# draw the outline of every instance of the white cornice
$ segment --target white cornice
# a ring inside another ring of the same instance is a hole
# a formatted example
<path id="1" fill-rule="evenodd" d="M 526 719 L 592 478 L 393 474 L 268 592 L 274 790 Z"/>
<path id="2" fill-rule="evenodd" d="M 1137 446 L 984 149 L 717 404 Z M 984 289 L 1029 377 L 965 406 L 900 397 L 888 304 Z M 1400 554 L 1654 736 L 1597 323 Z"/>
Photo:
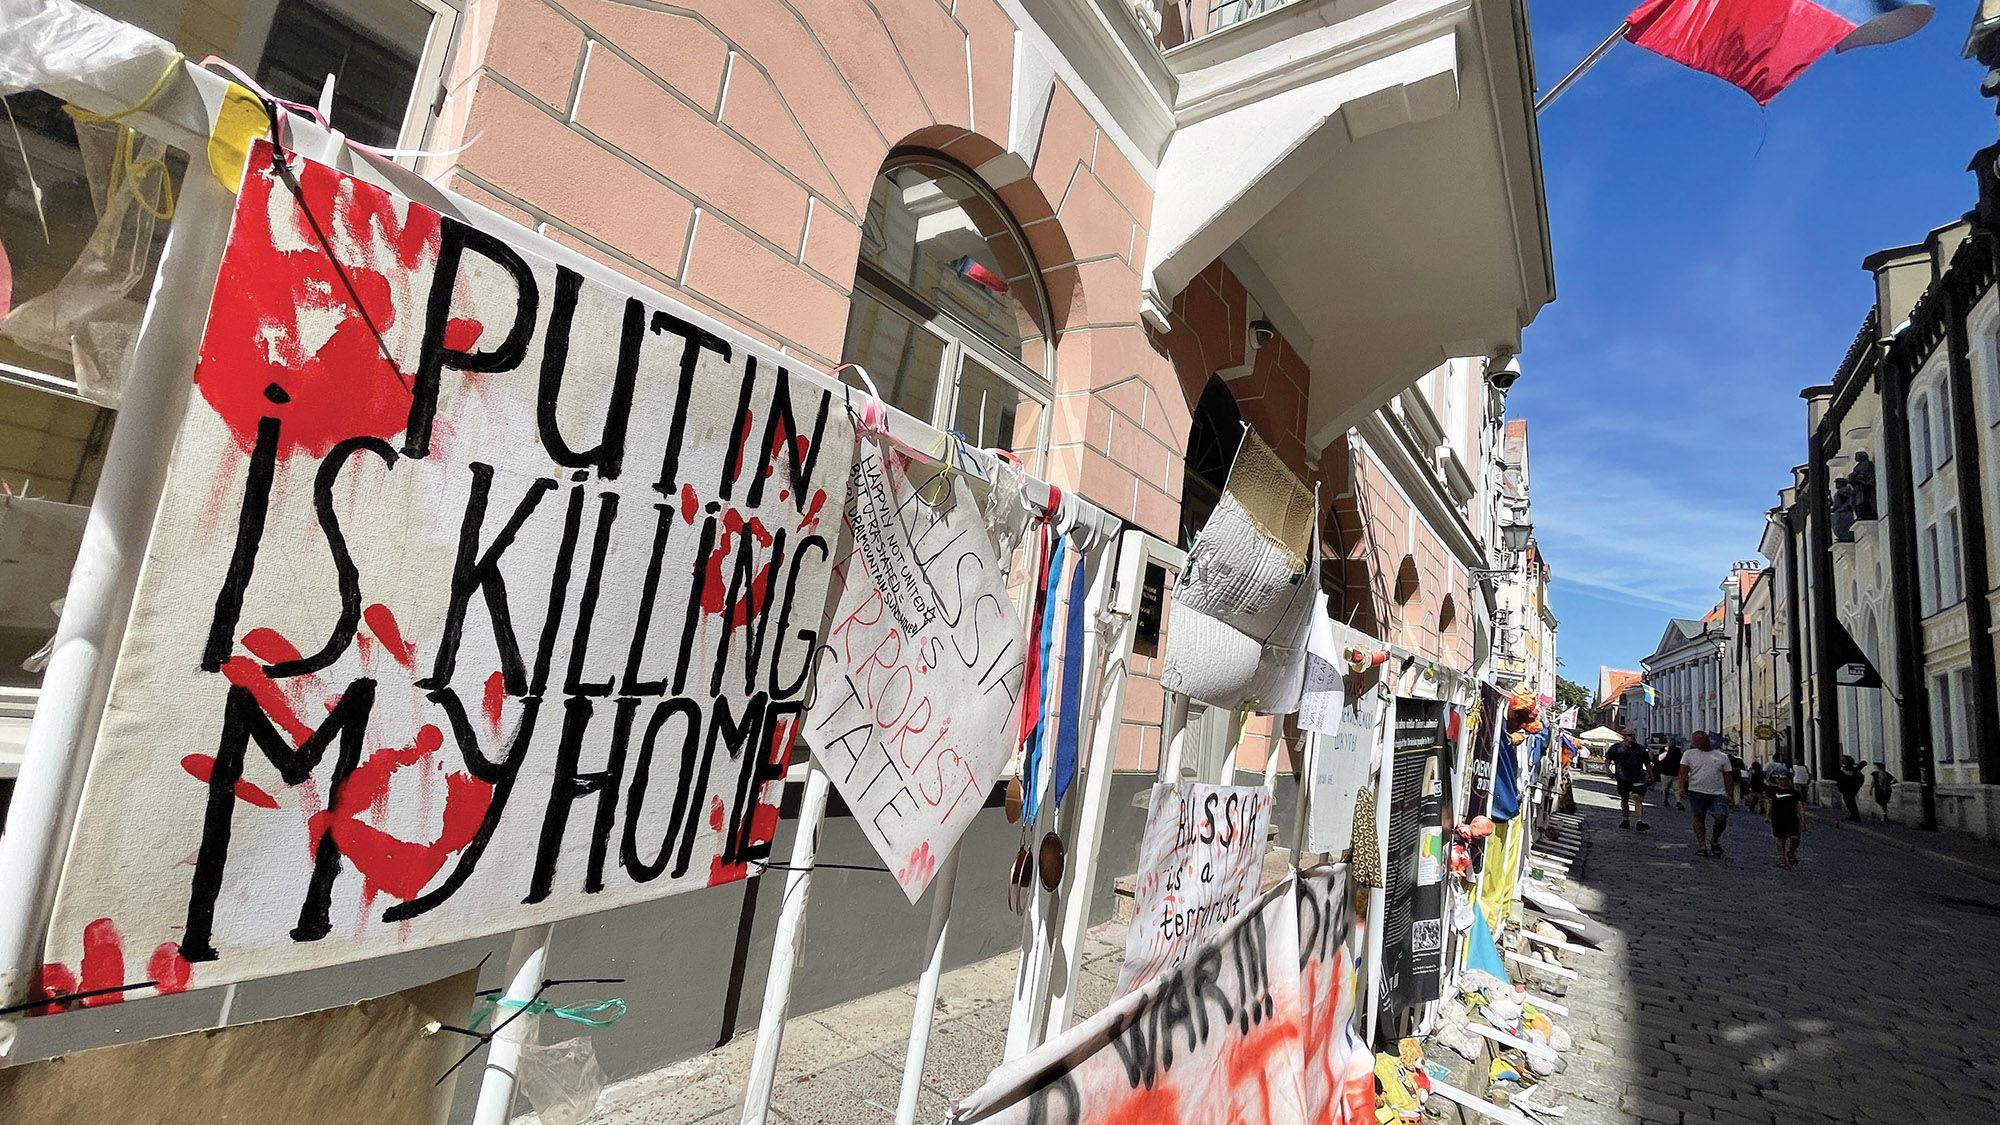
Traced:
<path id="1" fill-rule="evenodd" d="M 1463 515 L 1448 501 L 1435 474 L 1427 469 L 1407 434 L 1388 423 L 1381 411 L 1375 411 L 1360 420 L 1355 427 L 1424 521 L 1468 570 L 1485 566 L 1484 554 Z"/>
<path id="2" fill-rule="evenodd" d="M 1156 171 L 1174 127 L 1173 102 L 1177 83 L 1154 45 L 1118 0 L 995 0 L 1020 31 L 1053 62 L 1055 70 L 1150 187 L 1155 183 Z"/>

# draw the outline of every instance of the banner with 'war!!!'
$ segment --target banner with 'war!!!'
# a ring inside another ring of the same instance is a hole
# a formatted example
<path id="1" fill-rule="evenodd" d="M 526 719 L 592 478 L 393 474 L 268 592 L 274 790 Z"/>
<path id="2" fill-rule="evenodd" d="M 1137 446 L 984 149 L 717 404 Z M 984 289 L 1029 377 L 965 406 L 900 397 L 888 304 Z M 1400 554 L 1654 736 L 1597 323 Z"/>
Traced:
<path id="1" fill-rule="evenodd" d="M 242 186 L 190 396 L 96 747 L 48 941 L 47 993 L 152 980 L 158 992 L 225 983 L 509 930 L 739 878 L 767 851 L 777 821 L 776 790 L 803 716 L 855 441 L 839 392 L 664 297 L 600 284 L 534 253 L 531 235 L 497 235 L 294 155 L 285 176 L 260 144 Z"/>

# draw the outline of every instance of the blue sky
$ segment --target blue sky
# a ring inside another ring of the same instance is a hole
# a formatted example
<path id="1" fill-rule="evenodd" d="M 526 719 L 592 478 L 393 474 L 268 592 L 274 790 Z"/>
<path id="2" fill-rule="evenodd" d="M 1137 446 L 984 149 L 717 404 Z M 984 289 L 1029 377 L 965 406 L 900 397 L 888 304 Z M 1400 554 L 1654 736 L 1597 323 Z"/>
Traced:
<path id="1" fill-rule="evenodd" d="M 1510 396 L 1509 414 L 1529 419 L 1534 523 L 1553 570 L 1563 675 L 1594 689 L 1600 664 L 1631 668 L 1652 651 L 1670 616 L 1699 616 L 1714 604 L 1731 561 L 1755 558 L 1766 511 L 1805 455 L 1804 386 L 1829 381 L 1868 308 L 1873 285 L 1858 263 L 1874 249 L 1917 242 L 1973 205 L 1969 156 L 1996 136 L 1992 101 L 1977 96 L 1980 67 L 1958 57 L 1973 9 L 1969 0 L 1952 0 L 1922 32 L 1899 43 L 1826 56 L 1763 110 L 1737 88 L 1624 43 L 1574 86 L 1540 120 L 1558 295 L 1525 334 L 1522 378 Z M 1633 0 L 1540 0 L 1531 6 L 1538 80 L 1550 87 L 1620 22 Z"/>

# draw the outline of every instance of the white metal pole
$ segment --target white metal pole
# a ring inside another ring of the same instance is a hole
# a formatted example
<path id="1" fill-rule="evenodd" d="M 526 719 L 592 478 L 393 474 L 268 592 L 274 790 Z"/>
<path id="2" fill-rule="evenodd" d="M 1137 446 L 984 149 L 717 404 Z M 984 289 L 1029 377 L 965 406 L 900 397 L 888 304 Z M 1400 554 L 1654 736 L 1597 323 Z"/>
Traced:
<path id="1" fill-rule="evenodd" d="M 1106 661 L 1101 636 L 1095 629 L 1086 637 L 1084 665 L 1099 675 L 1084 698 L 1095 703 L 1089 719 L 1088 758 L 1079 763 L 1081 794 L 1072 807 L 1068 862 L 1060 889 L 1061 909 L 1057 939 L 1058 951 L 1049 988 L 1048 1009 L 1042 1032 L 1044 1041 L 1065 1032 L 1071 1019 L 1084 933 L 1087 929 L 1122 724 L 1128 667 L 1136 635 L 1136 614 L 1146 556 L 1144 531 L 1124 531 L 1113 560 L 1106 563 L 1090 592 L 1087 616 L 1094 624 L 1104 612 L 1111 599 L 1116 578 L 1118 630 Z"/>
<path id="2" fill-rule="evenodd" d="M 1598 62 L 1621 40 L 1630 29 L 1630 22 L 1622 22 L 1617 28 L 1581 62 L 1535 103 L 1534 110 L 1538 114 L 1560 97 L 1569 87 Z"/>
<path id="3" fill-rule="evenodd" d="M 131 370 L 70 580 L 0 848 L 0 986 L 0 1005 L 24 1002 L 41 965 L 45 932 L 112 665 L 122 635 L 187 396 L 204 324 L 233 210 L 234 197 L 199 161 L 185 178 L 158 272 L 159 278 L 135 342 Z M 0 1056 L 11 1046 L 12 1035 L 0 1025 Z"/>
<path id="4" fill-rule="evenodd" d="M 497 1006 L 491 1018 L 497 1024 L 506 1023 L 490 1042 L 472 1125 L 504 1125 L 511 1120 L 521 1048 L 531 1043 L 538 1018 L 505 1004 Z M 503 998 L 525 1004 L 537 998 L 542 988 L 552 927 L 546 924 L 524 928 L 514 932 L 507 965 L 508 979 Z"/>
<path id="5" fill-rule="evenodd" d="M 1190 697 L 1176 692 L 1166 694 L 1166 710 L 1162 727 L 1162 745 L 1158 780 L 1170 783 L 1179 783 L 1181 766 L 1184 756 Z"/>
<path id="6" fill-rule="evenodd" d="M 803 939 L 803 925 L 820 828 L 828 798 L 829 777 L 816 761 L 809 770 L 800 809 L 776 932 L 752 1061 L 740 1119 L 742 1125 L 764 1125 L 775 1085 L 776 1070 L 788 1008 L 795 964 Z"/>
<path id="7" fill-rule="evenodd" d="M 1395 695 L 1391 692 L 1379 712 L 1375 756 L 1378 762 L 1375 783 L 1375 791 L 1378 877 L 1385 885 L 1390 866 L 1388 798 L 1393 786 L 1394 756 L 1393 742 L 1396 723 Z M 1386 889 L 1384 885 L 1371 888 L 1368 897 L 1366 968 L 1367 989 L 1366 1040 L 1371 1044 L 1376 1042 L 1377 1024 L 1384 973 L 1384 954 L 1383 931 L 1386 915 Z"/>
<path id="8" fill-rule="evenodd" d="M 962 848 L 955 845 L 932 882 L 933 905 L 927 942 L 927 958 L 918 982 L 904 1069 L 896 1114 L 896 1125 L 914 1125 L 930 1035 L 932 1030 L 939 981 L 942 974 L 946 941 L 948 936 L 950 915 Z"/>

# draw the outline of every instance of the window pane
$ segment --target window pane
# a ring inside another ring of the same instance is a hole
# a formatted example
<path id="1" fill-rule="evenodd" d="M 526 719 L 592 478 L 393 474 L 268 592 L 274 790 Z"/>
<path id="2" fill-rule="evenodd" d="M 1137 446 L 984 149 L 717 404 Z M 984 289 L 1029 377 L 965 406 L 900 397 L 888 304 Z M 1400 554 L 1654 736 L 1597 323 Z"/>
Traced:
<path id="1" fill-rule="evenodd" d="M 968 353 L 964 357 L 951 428 L 961 434 L 967 442 L 979 448 L 997 448 L 1018 454 L 1031 471 L 1036 471 L 1035 452 L 1039 443 L 1043 408 L 1040 402 L 1025 395 L 998 373 Z"/>
<path id="2" fill-rule="evenodd" d="M 1935 466 L 1941 466 L 1951 459 L 1954 447 L 1953 440 L 1952 413 L 1948 388 L 1941 387 L 1935 396 L 1937 420 L 1935 427 L 1934 446 Z"/>
<path id="3" fill-rule="evenodd" d="M 33 687 L 40 683 L 40 672 L 29 669 L 30 657 L 52 638 L 57 618 L 51 603 L 63 596 L 81 538 L 88 505 L 93 496 L 113 418 L 112 411 L 77 400 L 0 381 L 0 502 L 0 687 Z"/>
<path id="4" fill-rule="evenodd" d="M 907 164 L 890 170 L 877 180 L 862 233 L 861 260 L 920 300 L 963 324 L 1041 373 L 1040 318 L 1028 254 L 1013 230 L 990 203 L 970 185 L 941 170 Z"/>
<path id="5" fill-rule="evenodd" d="M 72 379 L 70 337 L 86 303 L 50 296 L 75 266 L 107 211 L 103 193 L 118 132 L 109 126 L 89 126 L 88 157 L 75 124 L 58 99 L 36 90 L 7 98 L 20 129 L 21 146 L 14 145 L 11 131 L 0 125 L 0 242 L 12 271 L 11 306 L 17 313 L 0 332 L 0 363 L 66 381 Z M 105 236 L 111 252 L 93 260 L 99 265 L 90 296 L 103 304 L 88 321 L 108 325 L 99 342 L 120 338 L 138 322 L 168 226 L 143 213 L 131 196 L 120 196 Z M 176 151 L 167 154 L 168 175 L 177 189 L 186 162 Z M 156 175 L 134 183 L 156 201 L 160 183 Z M 38 183 L 43 197 L 38 214 L 34 188 Z"/>
<path id="6" fill-rule="evenodd" d="M 946 346 L 941 339 L 858 288 L 853 295 L 842 360 L 865 369 L 888 404 L 926 421 L 933 421 L 940 369 Z"/>
<path id="7" fill-rule="evenodd" d="M 327 75 L 335 76 L 331 123 L 356 141 L 379 146 L 393 146 L 399 138 L 416 77 L 418 58 L 429 29 L 431 13 L 407 0 L 380 0 L 364 5 L 306 0 L 280 0 L 258 70 L 259 79 L 276 97 L 316 105 Z"/>

